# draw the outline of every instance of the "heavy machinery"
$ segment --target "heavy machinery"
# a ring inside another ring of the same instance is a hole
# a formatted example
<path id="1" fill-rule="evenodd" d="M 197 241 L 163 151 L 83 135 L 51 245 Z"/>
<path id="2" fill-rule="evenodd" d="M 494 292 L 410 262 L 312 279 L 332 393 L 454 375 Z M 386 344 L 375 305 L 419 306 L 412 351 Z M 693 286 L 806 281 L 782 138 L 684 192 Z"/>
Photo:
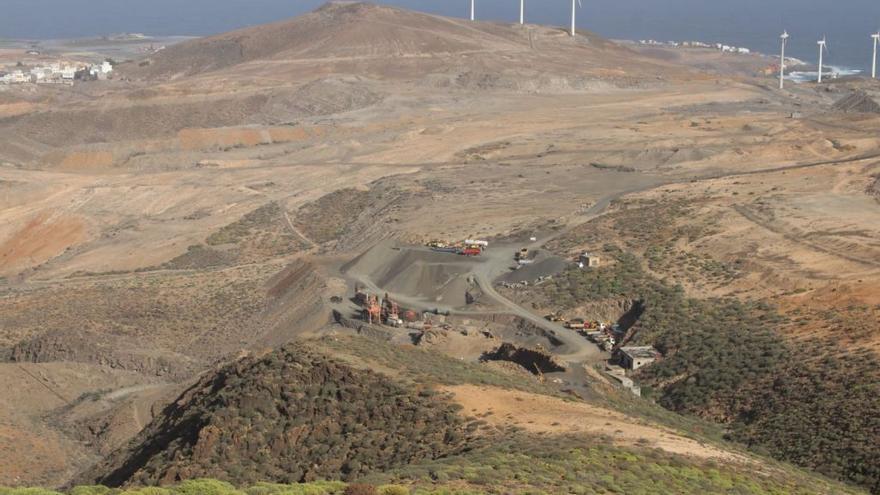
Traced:
<path id="1" fill-rule="evenodd" d="M 361 307 L 362 319 L 368 323 L 381 323 L 381 307 L 379 301 L 378 296 L 358 288 L 355 294 L 355 302 Z"/>
<path id="2" fill-rule="evenodd" d="M 380 316 L 382 322 L 388 325 L 397 327 L 402 326 L 403 321 L 400 317 L 400 309 L 398 304 L 391 299 L 386 292 L 382 302 Z"/>
<path id="3" fill-rule="evenodd" d="M 471 246 L 467 246 L 459 251 L 459 254 L 466 256 L 478 256 L 482 254 L 482 250 L 479 248 Z"/>
<path id="4" fill-rule="evenodd" d="M 528 248 L 522 248 L 514 254 L 514 259 L 517 261 L 524 260 L 528 258 L 529 251 Z"/>

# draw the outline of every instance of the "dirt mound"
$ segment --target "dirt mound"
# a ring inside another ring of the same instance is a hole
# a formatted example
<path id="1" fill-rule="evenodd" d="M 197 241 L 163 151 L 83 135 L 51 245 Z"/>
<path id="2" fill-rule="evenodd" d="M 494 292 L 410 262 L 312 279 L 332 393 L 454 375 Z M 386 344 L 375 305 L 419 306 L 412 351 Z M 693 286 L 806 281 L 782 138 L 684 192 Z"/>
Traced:
<path id="1" fill-rule="evenodd" d="M 836 111 L 846 113 L 880 113 L 880 104 L 863 90 L 856 90 L 850 94 L 835 103 L 832 108 Z"/>
<path id="2" fill-rule="evenodd" d="M 436 263 L 431 261 L 432 256 L 425 256 L 420 252 L 408 251 L 391 263 L 386 269 L 381 271 L 376 279 L 379 286 L 395 293 L 412 295 L 457 307 L 466 305 L 466 293 L 470 286 L 467 275 L 468 271 L 467 265 L 450 265 L 446 259 Z"/>
<path id="3" fill-rule="evenodd" d="M 460 451 L 467 444 L 463 423 L 452 406 L 428 393 L 414 393 L 373 372 L 354 369 L 330 360 L 302 345 L 286 347 L 260 358 L 247 358 L 229 365 L 203 379 L 170 405 L 125 449 L 119 451 L 80 478 L 81 483 L 97 482 L 111 486 L 165 483 L 200 477 L 213 477 L 239 484 L 261 481 L 293 482 L 320 479 L 353 479 L 370 472 L 404 465 L 416 461 L 436 458 Z"/>
<path id="4" fill-rule="evenodd" d="M 273 347 L 288 344 L 295 336 L 306 334 L 327 324 L 332 316 L 326 304 L 326 280 L 317 270 L 313 263 L 302 261 L 296 261 L 274 276 L 265 285 L 267 296 L 267 305 L 260 317 L 256 332 L 260 336 L 252 347 L 267 346 Z"/>
<path id="5" fill-rule="evenodd" d="M 466 294 L 473 285 L 468 276 L 473 264 L 478 261 L 448 253 L 441 253 L 419 248 L 406 248 L 398 247 L 390 242 L 382 242 L 366 252 L 347 265 L 346 269 L 349 273 L 367 279 L 383 290 L 396 294 L 402 294 L 416 298 L 428 303 L 438 303 L 451 307 L 461 307 L 467 304 Z"/>

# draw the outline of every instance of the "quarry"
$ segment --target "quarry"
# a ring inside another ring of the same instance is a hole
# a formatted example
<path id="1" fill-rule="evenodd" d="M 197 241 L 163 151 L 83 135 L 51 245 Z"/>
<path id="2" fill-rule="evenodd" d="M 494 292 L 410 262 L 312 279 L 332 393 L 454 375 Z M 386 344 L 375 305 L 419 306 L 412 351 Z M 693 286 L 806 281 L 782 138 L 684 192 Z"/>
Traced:
<path id="1" fill-rule="evenodd" d="M 651 493 L 644 480 L 666 493 L 839 493 L 877 493 L 880 350 L 880 140 L 876 81 L 853 77 L 777 90 L 762 55 L 709 47 L 615 42 L 587 31 L 442 17 L 364 2 L 331 2 L 304 16 L 209 37 L 89 42 L 82 51 L 115 58 L 110 77 L 75 85 L 13 84 L 0 91 L 0 381 L 9 392 L 0 396 L 0 486 L 69 489 L 76 485 L 182 490 L 198 479 L 214 478 L 233 494 L 268 495 L 303 484 L 333 495 L 357 484 L 400 486 L 415 493 Z M 53 44 L 51 57 L 74 50 Z"/>

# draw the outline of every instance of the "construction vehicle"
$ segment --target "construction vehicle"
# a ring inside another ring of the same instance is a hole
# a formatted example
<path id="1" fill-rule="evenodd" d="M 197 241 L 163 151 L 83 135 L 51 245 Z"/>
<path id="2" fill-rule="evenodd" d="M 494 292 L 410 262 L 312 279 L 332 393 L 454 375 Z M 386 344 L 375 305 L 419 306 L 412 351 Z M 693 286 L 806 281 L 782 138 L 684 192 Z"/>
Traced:
<path id="1" fill-rule="evenodd" d="M 459 250 L 459 254 L 462 255 L 470 257 L 471 256 L 478 256 L 482 254 L 482 250 L 478 248 L 470 246 Z"/>
<path id="2" fill-rule="evenodd" d="M 477 247 L 481 249 L 486 249 L 489 245 L 488 241 L 482 240 L 473 240 L 469 239 L 464 241 L 465 245 Z"/>
<path id="3" fill-rule="evenodd" d="M 573 319 L 564 325 L 567 329 L 574 330 L 584 330 L 585 324 L 583 320 L 579 319 Z"/>
<path id="4" fill-rule="evenodd" d="M 545 319 L 552 322 L 560 322 L 564 323 L 568 320 L 563 316 L 561 312 L 556 312 L 558 313 L 552 313 L 545 316 Z"/>
<path id="5" fill-rule="evenodd" d="M 533 363 L 533 365 L 536 371 L 536 374 L 540 383 L 545 383 L 545 377 L 543 373 L 537 363 Z"/>
<path id="6" fill-rule="evenodd" d="M 431 240 L 427 245 L 428 247 L 433 248 L 446 248 L 448 247 L 448 243 L 444 241 L 436 240 Z"/>
<path id="7" fill-rule="evenodd" d="M 522 248 L 517 252 L 515 253 L 514 258 L 517 261 L 527 259 L 529 252 L 528 248 Z"/>

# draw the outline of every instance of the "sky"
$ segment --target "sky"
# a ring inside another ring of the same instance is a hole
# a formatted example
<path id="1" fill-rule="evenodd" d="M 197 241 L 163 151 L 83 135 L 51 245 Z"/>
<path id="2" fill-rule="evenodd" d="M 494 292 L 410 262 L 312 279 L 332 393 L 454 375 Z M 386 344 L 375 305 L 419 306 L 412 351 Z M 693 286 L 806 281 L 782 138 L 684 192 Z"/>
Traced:
<path id="1" fill-rule="evenodd" d="M 870 33 L 880 30 L 880 0 L 584 0 L 577 25 L 608 37 L 626 39 L 695 40 L 739 45 L 774 54 L 778 49 L 778 34 L 785 28 L 792 34 L 790 54 L 809 61 L 817 59 L 816 40 L 824 34 L 828 36 L 829 64 L 864 68 L 870 63 L 871 51 Z M 155 35 L 206 35 L 299 15 L 320 6 L 324 0 L 0 0 L 0 38 L 38 39 L 84 37 L 124 32 L 139 32 Z M 562 25 L 569 23 L 570 0 L 526 0 L 528 22 Z M 384 0 L 380 2 L 427 12 L 464 17 L 469 12 L 469 0 Z M 478 19 L 512 22 L 518 19 L 519 2 L 515 0 L 476 0 Z"/>

